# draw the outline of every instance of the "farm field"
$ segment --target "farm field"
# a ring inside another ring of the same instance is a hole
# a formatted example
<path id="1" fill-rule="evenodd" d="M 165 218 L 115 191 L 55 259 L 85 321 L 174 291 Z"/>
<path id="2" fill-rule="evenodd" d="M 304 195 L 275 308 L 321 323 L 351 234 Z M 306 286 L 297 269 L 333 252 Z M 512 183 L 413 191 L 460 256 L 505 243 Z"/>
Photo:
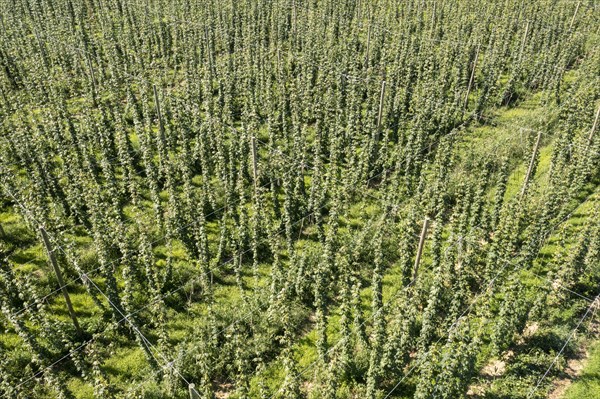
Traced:
<path id="1" fill-rule="evenodd" d="M 150 0 L 0 0 L 0 398 L 340 399 L 344 398 L 599 399 L 600 325 L 600 10 L 593 0 L 368 0 L 242 0 L 238 1 Z"/>

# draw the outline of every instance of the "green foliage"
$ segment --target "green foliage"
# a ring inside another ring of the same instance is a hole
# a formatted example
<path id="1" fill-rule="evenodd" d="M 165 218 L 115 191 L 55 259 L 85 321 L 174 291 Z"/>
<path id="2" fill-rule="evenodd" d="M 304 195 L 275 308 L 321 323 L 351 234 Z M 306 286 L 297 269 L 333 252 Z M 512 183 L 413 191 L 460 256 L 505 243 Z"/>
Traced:
<path id="1" fill-rule="evenodd" d="M 518 377 L 531 383 L 572 325 L 570 320 L 586 311 L 580 296 L 596 297 L 599 278 L 600 229 L 597 210 L 572 213 L 581 202 L 595 209 L 600 166 L 600 141 L 593 127 L 599 98 L 598 13 L 591 2 L 519 1 L 324 0 L 320 1 L 145 1 L 0 0 L 0 351 L 0 395 L 16 397 L 188 398 L 188 382 L 193 382 L 202 398 L 328 398 L 401 396 L 463 398 L 490 354 L 516 353 L 505 376 L 485 386 L 493 396 L 506 385 L 516 397 L 523 396 Z M 67 285 L 60 287 L 37 235 L 43 225 Z M 432 221 L 419 264 L 415 262 L 423 219 Z M 84 333 L 78 335 L 63 300 L 70 297 Z M 585 227 L 568 229 L 557 239 L 555 229 L 580 218 Z M 525 336 L 524 328 L 533 320 L 541 324 L 539 335 Z M 536 286 L 546 276 L 552 288 Z M 540 130 L 540 149 L 533 149 Z"/>

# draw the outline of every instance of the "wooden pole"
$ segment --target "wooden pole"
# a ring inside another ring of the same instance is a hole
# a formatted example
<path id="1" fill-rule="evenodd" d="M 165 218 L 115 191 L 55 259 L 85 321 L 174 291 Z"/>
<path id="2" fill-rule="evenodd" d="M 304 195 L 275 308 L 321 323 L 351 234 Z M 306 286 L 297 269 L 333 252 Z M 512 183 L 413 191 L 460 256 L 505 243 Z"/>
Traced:
<path id="1" fill-rule="evenodd" d="M 297 20 L 296 1 L 294 0 L 292 0 L 292 31 L 294 38 L 296 37 L 297 33 Z"/>
<path id="2" fill-rule="evenodd" d="M 212 53 L 212 45 L 210 41 L 208 30 L 208 29 L 205 25 L 204 32 L 205 40 L 206 44 L 207 58 L 208 58 L 210 74 L 211 82 L 214 77 L 216 73 L 216 71 L 214 67 Z"/>
<path id="3" fill-rule="evenodd" d="M 0 24 L 2 27 L 3 32 L 5 35 L 6 37 L 7 33 L 4 22 L 3 16 L 0 15 Z"/>
<path id="4" fill-rule="evenodd" d="M 278 46 L 277 51 L 277 66 L 278 78 L 281 83 L 282 77 L 282 64 L 280 48 Z"/>
<path id="5" fill-rule="evenodd" d="M 381 124 L 383 108 L 384 99 L 386 86 L 386 81 L 384 80 L 382 81 L 379 105 L 377 124 L 376 142 L 378 142 L 380 136 Z"/>
<path id="6" fill-rule="evenodd" d="M 539 131 L 538 134 L 531 159 L 529 165 L 525 179 L 522 188 L 520 195 L 522 197 L 523 197 L 526 191 L 528 183 L 530 179 L 537 154 L 541 138 L 542 132 L 543 131 Z"/>
<path id="7" fill-rule="evenodd" d="M 253 168 L 253 172 L 254 184 L 256 190 L 258 183 L 257 159 L 257 149 L 256 140 L 255 136 L 252 136 L 251 139 L 252 164 Z"/>
<path id="8" fill-rule="evenodd" d="M 195 388 L 195 384 L 191 383 L 190 385 L 189 383 L 189 391 L 190 399 L 200 399 L 200 395 L 199 394 L 196 390 Z"/>
<path id="9" fill-rule="evenodd" d="M 369 24 L 367 42 L 366 52 L 365 61 L 365 69 L 368 69 L 369 60 L 370 46 L 371 37 L 372 29 L 372 25 L 370 20 L 369 19 Z"/>
<path id="10" fill-rule="evenodd" d="M 414 267 L 413 280 L 416 280 L 418 273 L 418 269 L 420 262 L 424 245 L 425 239 L 429 225 L 429 219 L 425 218 L 423 225 L 422 230 L 419 241 Z"/>
<path id="11" fill-rule="evenodd" d="M 600 115 L 600 106 L 599 106 L 595 116 L 595 119 L 588 138 L 587 145 L 588 147 L 592 144 L 593 136 L 597 127 Z"/>
<path id="12" fill-rule="evenodd" d="M 45 56 L 46 54 L 46 52 L 40 37 L 37 31 L 37 30 L 34 29 L 34 34 L 38 43 L 43 60 L 45 66 L 48 67 Z"/>
<path id="13" fill-rule="evenodd" d="M 157 85 L 153 84 L 153 91 L 155 103 L 155 106 L 157 114 L 159 121 L 159 126 L 161 137 L 161 139 L 164 134 L 164 129 L 161 110 L 156 86 Z"/>
<path id="14" fill-rule="evenodd" d="M 88 52 L 86 50 L 85 53 L 86 59 L 90 73 L 90 79 L 92 84 L 93 94 L 93 101 L 94 105 L 96 105 L 97 89 L 95 80 L 95 76 L 92 62 Z"/>
<path id="15" fill-rule="evenodd" d="M 463 108 L 463 112 L 467 109 L 470 92 L 471 91 L 474 80 L 476 67 L 477 65 L 480 49 L 480 45 L 478 45 L 470 77 L 466 94 Z"/>
<path id="16" fill-rule="evenodd" d="M 569 30 L 570 33 L 572 30 L 573 25 L 577 14 L 581 4 L 581 1 L 578 1 L 577 5 L 570 23 Z"/>
<path id="17" fill-rule="evenodd" d="M 520 53 L 519 58 L 519 62 L 521 61 L 525 45 L 527 36 L 528 35 L 529 25 L 530 23 L 528 19 L 526 26 L 521 45 Z"/>
<path id="18" fill-rule="evenodd" d="M 59 267 L 48 237 L 47 233 L 43 226 L 40 226 L 40 230 L 44 246 L 45 246 L 51 265 L 55 273 L 63 295 L 67 305 L 68 311 L 78 334 L 82 336 L 82 331 L 79 324 L 72 305 L 69 294 L 63 281 L 62 274 Z"/>
<path id="19" fill-rule="evenodd" d="M 458 239 L 457 246 L 457 256 L 456 271 L 460 271 L 462 268 L 462 246 L 463 240 L 461 235 Z"/>

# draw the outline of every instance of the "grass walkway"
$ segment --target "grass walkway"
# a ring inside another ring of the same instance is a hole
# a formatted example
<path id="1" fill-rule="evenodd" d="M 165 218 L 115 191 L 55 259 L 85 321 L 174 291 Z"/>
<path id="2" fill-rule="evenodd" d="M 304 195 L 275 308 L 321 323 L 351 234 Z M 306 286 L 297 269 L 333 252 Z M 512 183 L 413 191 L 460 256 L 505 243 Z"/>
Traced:
<path id="1" fill-rule="evenodd" d="M 563 398 L 564 399 L 600 399 L 600 341 L 596 341 L 591 347 L 589 351 L 589 356 L 585 363 L 584 369 L 571 386 L 567 390 Z"/>

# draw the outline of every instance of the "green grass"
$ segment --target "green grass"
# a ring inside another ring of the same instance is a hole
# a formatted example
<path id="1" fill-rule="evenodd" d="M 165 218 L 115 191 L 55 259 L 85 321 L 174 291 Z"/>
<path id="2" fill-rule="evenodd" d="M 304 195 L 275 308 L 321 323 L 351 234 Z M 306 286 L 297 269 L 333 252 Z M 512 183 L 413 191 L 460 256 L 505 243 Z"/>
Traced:
<path id="1" fill-rule="evenodd" d="M 598 341 L 590 348 L 589 357 L 586 362 L 584 369 L 581 374 L 577 377 L 575 381 L 567 390 L 563 398 L 564 399 L 600 399 L 600 342 Z"/>
<path id="2" fill-rule="evenodd" d="M 76 379 L 72 379 L 68 381 L 67 385 L 70 391 L 76 393 L 78 399 L 94 399 L 93 387 L 89 384 L 85 384 L 82 380 Z"/>
<path id="3" fill-rule="evenodd" d="M 111 376 L 111 381 L 117 384 L 124 383 L 125 386 L 129 385 L 132 381 L 144 374 L 148 367 L 148 363 L 141 349 L 138 346 L 126 348 L 121 347 L 115 350 L 113 356 L 105 360 L 103 367 L 107 373 Z"/>

